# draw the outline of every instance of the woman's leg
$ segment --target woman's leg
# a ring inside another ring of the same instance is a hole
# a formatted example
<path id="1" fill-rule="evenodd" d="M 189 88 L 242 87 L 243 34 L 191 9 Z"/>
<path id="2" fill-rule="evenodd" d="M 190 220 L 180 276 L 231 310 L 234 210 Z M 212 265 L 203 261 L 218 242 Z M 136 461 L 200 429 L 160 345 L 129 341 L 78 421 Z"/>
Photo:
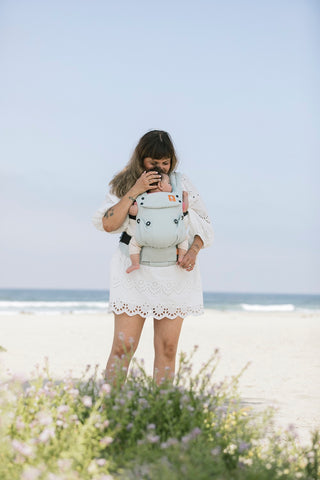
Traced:
<path id="1" fill-rule="evenodd" d="M 174 319 L 164 318 L 160 320 L 154 319 L 154 346 L 155 350 L 154 371 L 153 377 L 157 384 L 160 384 L 163 378 L 173 378 L 175 371 L 175 364 L 177 348 L 181 329 L 183 320 L 180 316 Z"/>
<path id="2" fill-rule="evenodd" d="M 139 315 L 130 316 L 124 313 L 122 314 L 114 314 L 114 335 L 112 349 L 107 363 L 105 375 L 107 381 L 113 384 L 115 379 L 115 371 L 119 368 L 123 368 L 127 371 L 132 357 L 135 352 L 138 345 L 145 319 Z"/>

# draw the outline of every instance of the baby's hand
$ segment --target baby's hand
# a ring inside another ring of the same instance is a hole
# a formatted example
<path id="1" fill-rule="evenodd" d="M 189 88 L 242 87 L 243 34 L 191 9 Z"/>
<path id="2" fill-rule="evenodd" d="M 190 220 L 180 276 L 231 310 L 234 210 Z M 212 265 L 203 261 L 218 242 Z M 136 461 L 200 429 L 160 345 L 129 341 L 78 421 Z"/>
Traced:
<path id="1" fill-rule="evenodd" d="M 136 202 L 134 202 L 134 203 L 129 209 L 129 214 L 133 216 L 136 216 L 138 212 L 138 207 Z"/>

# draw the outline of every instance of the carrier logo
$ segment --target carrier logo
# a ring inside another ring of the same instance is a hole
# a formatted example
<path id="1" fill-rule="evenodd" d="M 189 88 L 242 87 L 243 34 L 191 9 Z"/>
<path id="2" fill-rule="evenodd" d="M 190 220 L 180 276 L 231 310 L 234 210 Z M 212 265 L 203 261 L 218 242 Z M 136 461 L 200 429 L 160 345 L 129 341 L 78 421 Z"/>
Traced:
<path id="1" fill-rule="evenodd" d="M 169 202 L 170 201 L 171 201 L 175 202 L 176 200 L 175 196 L 173 195 L 168 195 Z"/>

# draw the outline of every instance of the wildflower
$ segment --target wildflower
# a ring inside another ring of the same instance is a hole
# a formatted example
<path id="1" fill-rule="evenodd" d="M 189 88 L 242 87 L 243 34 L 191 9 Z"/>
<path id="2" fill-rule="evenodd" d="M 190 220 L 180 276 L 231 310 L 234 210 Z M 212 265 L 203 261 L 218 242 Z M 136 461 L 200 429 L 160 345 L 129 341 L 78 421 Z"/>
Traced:
<path id="1" fill-rule="evenodd" d="M 188 435 L 184 436 L 181 438 L 182 443 L 187 444 L 189 442 L 190 438 L 190 436 Z"/>
<path id="2" fill-rule="evenodd" d="M 104 466 L 106 464 L 106 460 L 104 458 L 100 458 L 96 460 L 97 465 L 100 466 Z"/>
<path id="3" fill-rule="evenodd" d="M 110 475 L 103 475 L 99 477 L 98 476 L 97 480 L 112 480 L 115 478 Z"/>
<path id="4" fill-rule="evenodd" d="M 107 383 L 104 383 L 101 387 L 100 391 L 101 393 L 110 394 L 111 390 L 111 385 Z"/>
<path id="5" fill-rule="evenodd" d="M 123 332 L 119 332 L 119 333 L 118 337 L 120 341 L 124 341 L 124 339 L 125 337 Z"/>
<path id="6" fill-rule="evenodd" d="M 70 459 L 59 459 L 57 463 L 60 470 L 64 471 L 64 472 L 70 469 L 72 464 L 72 460 Z"/>
<path id="7" fill-rule="evenodd" d="M 133 426 L 133 423 L 129 423 L 126 428 L 127 430 L 131 430 Z"/>
<path id="8" fill-rule="evenodd" d="M 134 391 L 131 390 L 127 392 L 127 398 L 130 399 L 134 396 Z"/>
<path id="9" fill-rule="evenodd" d="M 38 468 L 27 466 L 24 470 L 21 477 L 22 480 L 35 480 L 40 476 L 41 472 Z"/>
<path id="10" fill-rule="evenodd" d="M 196 427 L 192 430 L 191 435 L 191 437 L 194 438 L 200 434 L 202 433 L 200 432 L 202 432 L 200 428 Z"/>
<path id="11" fill-rule="evenodd" d="M 158 435 L 153 435 L 149 434 L 148 436 L 147 434 L 147 440 L 151 443 L 153 444 L 158 442 L 160 438 Z"/>
<path id="12" fill-rule="evenodd" d="M 60 405 L 59 407 L 58 405 L 57 411 L 58 415 L 62 415 L 64 413 L 68 412 L 70 408 L 68 405 Z"/>
<path id="13" fill-rule="evenodd" d="M 48 476 L 48 480 L 63 480 L 63 478 L 58 475 L 54 474 L 56 473 L 49 472 Z"/>
<path id="14" fill-rule="evenodd" d="M 250 443 L 245 442 L 241 442 L 239 445 L 239 452 L 242 453 L 250 447 Z"/>
<path id="15" fill-rule="evenodd" d="M 108 446 L 109 445 L 113 442 L 113 438 L 109 436 L 105 436 L 107 437 L 103 437 L 100 441 L 100 445 L 104 446 Z"/>
<path id="16" fill-rule="evenodd" d="M 41 433 L 38 438 L 39 442 L 44 443 L 46 443 L 49 439 L 54 437 L 55 436 L 55 432 L 53 428 L 45 428 Z"/>
<path id="17" fill-rule="evenodd" d="M 231 444 L 226 447 L 223 451 L 224 453 L 233 454 L 237 449 L 237 445 L 231 443 Z"/>
<path id="18" fill-rule="evenodd" d="M 149 424 L 147 427 L 148 430 L 151 430 L 156 428 L 155 424 Z"/>
<path id="19" fill-rule="evenodd" d="M 82 398 L 82 402 L 86 408 L 87 406 L 88 408 L 92 406 L 92 398 L 89 396 L 85 396 Z"/>
<path id="20" fill-rule="evenodd" d="M 51 472 L 49 472 L 47 479 L 48 480 L 63 480 L 63 478 L 62 477 L 55 474 Z"/>
<path id="21" fill-rule="evenodd" d="M 179 443 L 177 439 L 175 438 L 169 438 L 167 441 L 168 446 L 178 445 L 177 444 Z"/>
<path id="22" fill-rule="evenodd" d="M 75 397 L 79 395 L 79 390 L 77 389 L 70 389 L 69 392 L 71 396 Z"/>
<path id="23" fill-rule="evenodd" d="M 216 447 L 215 448 L 211 450 L 211 454 L 214 456 L 216 456 L 220 454 L 221 450 L 222 449 L 218 446 Z"/>
<path id="24" fill-rule="evenodd" d="M 15 439 L 11 442 L 12 447 L 22 455 L 25 457 L 29 457 L 33 454 L 33 450 L 32 447 L 26 444 Z"/>
<path id="25" fill-rule="evenodd" d="M 36 416 L 38 420 L 40 425 L 45 425 L 43 426 L 49 425 L 53 423 L 53 420 L 51 415 L 47 414 L 44 412 L 39 412 Z"/>
<path id="26" fill-rule="evenodd" d="M 109 424 L 110 424 L 109 420 L 105 420 L 103 423 L 103 427 L 108 428 Z"/>
<path id="27" fill-rule="evenodd" d="M 25 423 L 23 422 L 21 417 L 19 416 L 16 421 L 16 427 L 18 431 L 23 430 L 25 426 Z"/>

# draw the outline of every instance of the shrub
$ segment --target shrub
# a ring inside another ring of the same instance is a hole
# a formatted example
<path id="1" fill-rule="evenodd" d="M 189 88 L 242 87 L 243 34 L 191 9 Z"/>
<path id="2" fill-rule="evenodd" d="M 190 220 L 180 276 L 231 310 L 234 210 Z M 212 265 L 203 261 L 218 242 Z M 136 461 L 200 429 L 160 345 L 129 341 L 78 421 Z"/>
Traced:
<path id="1" fill-rule="evenodd" d="M 1 404 L 0 479 L 5 480 L 91 480 L 132 479 L 201 480 L 211 479 L 228 480 L 319 479 L 319 432 L 313 432 L 310 447 L 301 446 L 293 428 L 274 430 L 273 412 L 270 408 L 259 414 L 242 402 L 237 390 L 240 375 L 218 383 L 214 381 L 214 372 L 218 362 L 217 351 L 198 372 L 193 373 L 192 360 L 195 349 L 189 356 L 181 354 L 177 373 L 172 383 L 165 381 L 158 387 L 146 373 L 142 363 L 134 360 L 129 376 L 124 383 L 124 373 L 119 367 L 113 387 L 98 377 L 98 367 L 86 370 L 81 378 L 76 380 L 70 375 L 58 382 L 51 377 L 47 364 L 37 371 L 34 380 L 24 384 L 11 380 L 1 382 Z"/>

